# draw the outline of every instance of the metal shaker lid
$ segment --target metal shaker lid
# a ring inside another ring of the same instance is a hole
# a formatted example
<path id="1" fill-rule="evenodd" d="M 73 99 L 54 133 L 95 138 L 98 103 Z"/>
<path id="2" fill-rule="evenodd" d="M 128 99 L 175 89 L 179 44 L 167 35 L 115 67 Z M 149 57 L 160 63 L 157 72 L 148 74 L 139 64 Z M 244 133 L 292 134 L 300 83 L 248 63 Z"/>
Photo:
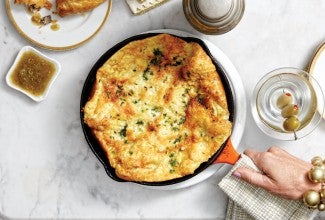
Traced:
<path id="1" fill-rule="evenodd" d="M 186 17 L 190 24 L 199 31 L 208 34 L 220 34 L 225 33 L 229 31 L 236 26 L 242 17 L 244 12 L 244 6 L 245 8 L 244 0 L 183 0 L 183 9 Z"/>

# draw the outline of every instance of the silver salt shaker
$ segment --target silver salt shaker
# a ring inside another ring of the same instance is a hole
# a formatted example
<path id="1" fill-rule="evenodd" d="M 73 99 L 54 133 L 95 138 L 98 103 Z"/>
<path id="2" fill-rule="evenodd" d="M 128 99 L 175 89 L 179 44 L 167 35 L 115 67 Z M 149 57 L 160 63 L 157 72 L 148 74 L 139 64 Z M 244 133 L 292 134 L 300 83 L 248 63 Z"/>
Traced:
<path id="1" fill-rule="evenodd" d="M 238 24 L 242 17 L 244 12 L 245 6 L 245 0 L 183 0 L 183 7 L 184 13 L 187 19 L 192 26 L 199 31 L 206 34 L 222 34 L 227 32 L 234 28 Z"/>

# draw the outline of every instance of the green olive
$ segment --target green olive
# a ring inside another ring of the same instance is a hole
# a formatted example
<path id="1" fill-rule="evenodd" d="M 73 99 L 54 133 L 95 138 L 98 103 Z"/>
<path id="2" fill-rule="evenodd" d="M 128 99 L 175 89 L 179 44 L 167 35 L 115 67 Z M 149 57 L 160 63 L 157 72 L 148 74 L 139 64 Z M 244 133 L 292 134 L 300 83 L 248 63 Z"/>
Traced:
<path id="1" fill-rule="evenodd" d="M 285 119 L 285 121 L 283 123 L 283 128 L 287 131 L 296 131 L 300 126 L 300 122 L 296 116 L 290 116 L 289 118 Z"/>
<path id="2" fill-rule="evenodd" d="M 289 92 L 285 93 L 284 93 L 279 96 L 276 103 L 277 107 L 281 109 L 285 107 L 286 105 L 291 104 L 292 104 L 293 100 L 291 93 L 287 93 Z"/>
<path id="3" fill-rule="evenodd" d="M 294 104 L 289 104 L 283 108 L 281 112 L 282 117 L 287 118 L 291 117 L 289 116 L 294 116 L 298 115 L 299 111 L 299 109 L 298 105 Z"/>

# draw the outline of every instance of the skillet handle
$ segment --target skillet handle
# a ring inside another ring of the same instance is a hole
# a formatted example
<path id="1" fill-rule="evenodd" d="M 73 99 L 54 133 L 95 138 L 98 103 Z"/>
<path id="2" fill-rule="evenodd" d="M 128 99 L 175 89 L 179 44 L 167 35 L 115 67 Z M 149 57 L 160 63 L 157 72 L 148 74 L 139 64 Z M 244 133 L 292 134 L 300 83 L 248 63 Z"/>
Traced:
<path id="1" fill-rule="evenodd" d="M 233 165 L 239 160 L 240 156 L 240 155 L 234 148 L 230 139 L 229 139 L 226 145 L 219 156 L 217 158 L 213 163 L 214 164 L 221 163 L 225 163 Z"/>

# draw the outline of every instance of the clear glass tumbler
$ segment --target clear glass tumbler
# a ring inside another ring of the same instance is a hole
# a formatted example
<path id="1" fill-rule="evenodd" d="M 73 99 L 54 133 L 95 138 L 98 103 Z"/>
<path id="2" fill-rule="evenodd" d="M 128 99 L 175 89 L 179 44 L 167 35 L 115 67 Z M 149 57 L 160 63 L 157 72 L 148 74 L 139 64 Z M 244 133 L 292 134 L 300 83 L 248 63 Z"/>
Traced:
<path id="1" fill-rule="evenodd" d="M 252 113 L 255 121 L 260 129 L 265 133 L 276 139 L 285 140 L 296 140 L 305 136 L 312 132 L 317 126 L 321 120 L 324 113 L 324 95 L 320 86 L 316 80 L 308 73 L 302 70 L 294 68 L 281 68 L 270 72 L 263 77 L 257 84 L 254 90 L 251 103 Z M 295 129 L 286 129 L 286 119 L 290 118 L 290 114 L 294 115 L 294 118 L 298 119 L 300 126 Z M 279 97 L 284 94 L 289 94 L 292 108 L 279 107 Z M 295 104 L 299 111 L 295 112 Z"/>

